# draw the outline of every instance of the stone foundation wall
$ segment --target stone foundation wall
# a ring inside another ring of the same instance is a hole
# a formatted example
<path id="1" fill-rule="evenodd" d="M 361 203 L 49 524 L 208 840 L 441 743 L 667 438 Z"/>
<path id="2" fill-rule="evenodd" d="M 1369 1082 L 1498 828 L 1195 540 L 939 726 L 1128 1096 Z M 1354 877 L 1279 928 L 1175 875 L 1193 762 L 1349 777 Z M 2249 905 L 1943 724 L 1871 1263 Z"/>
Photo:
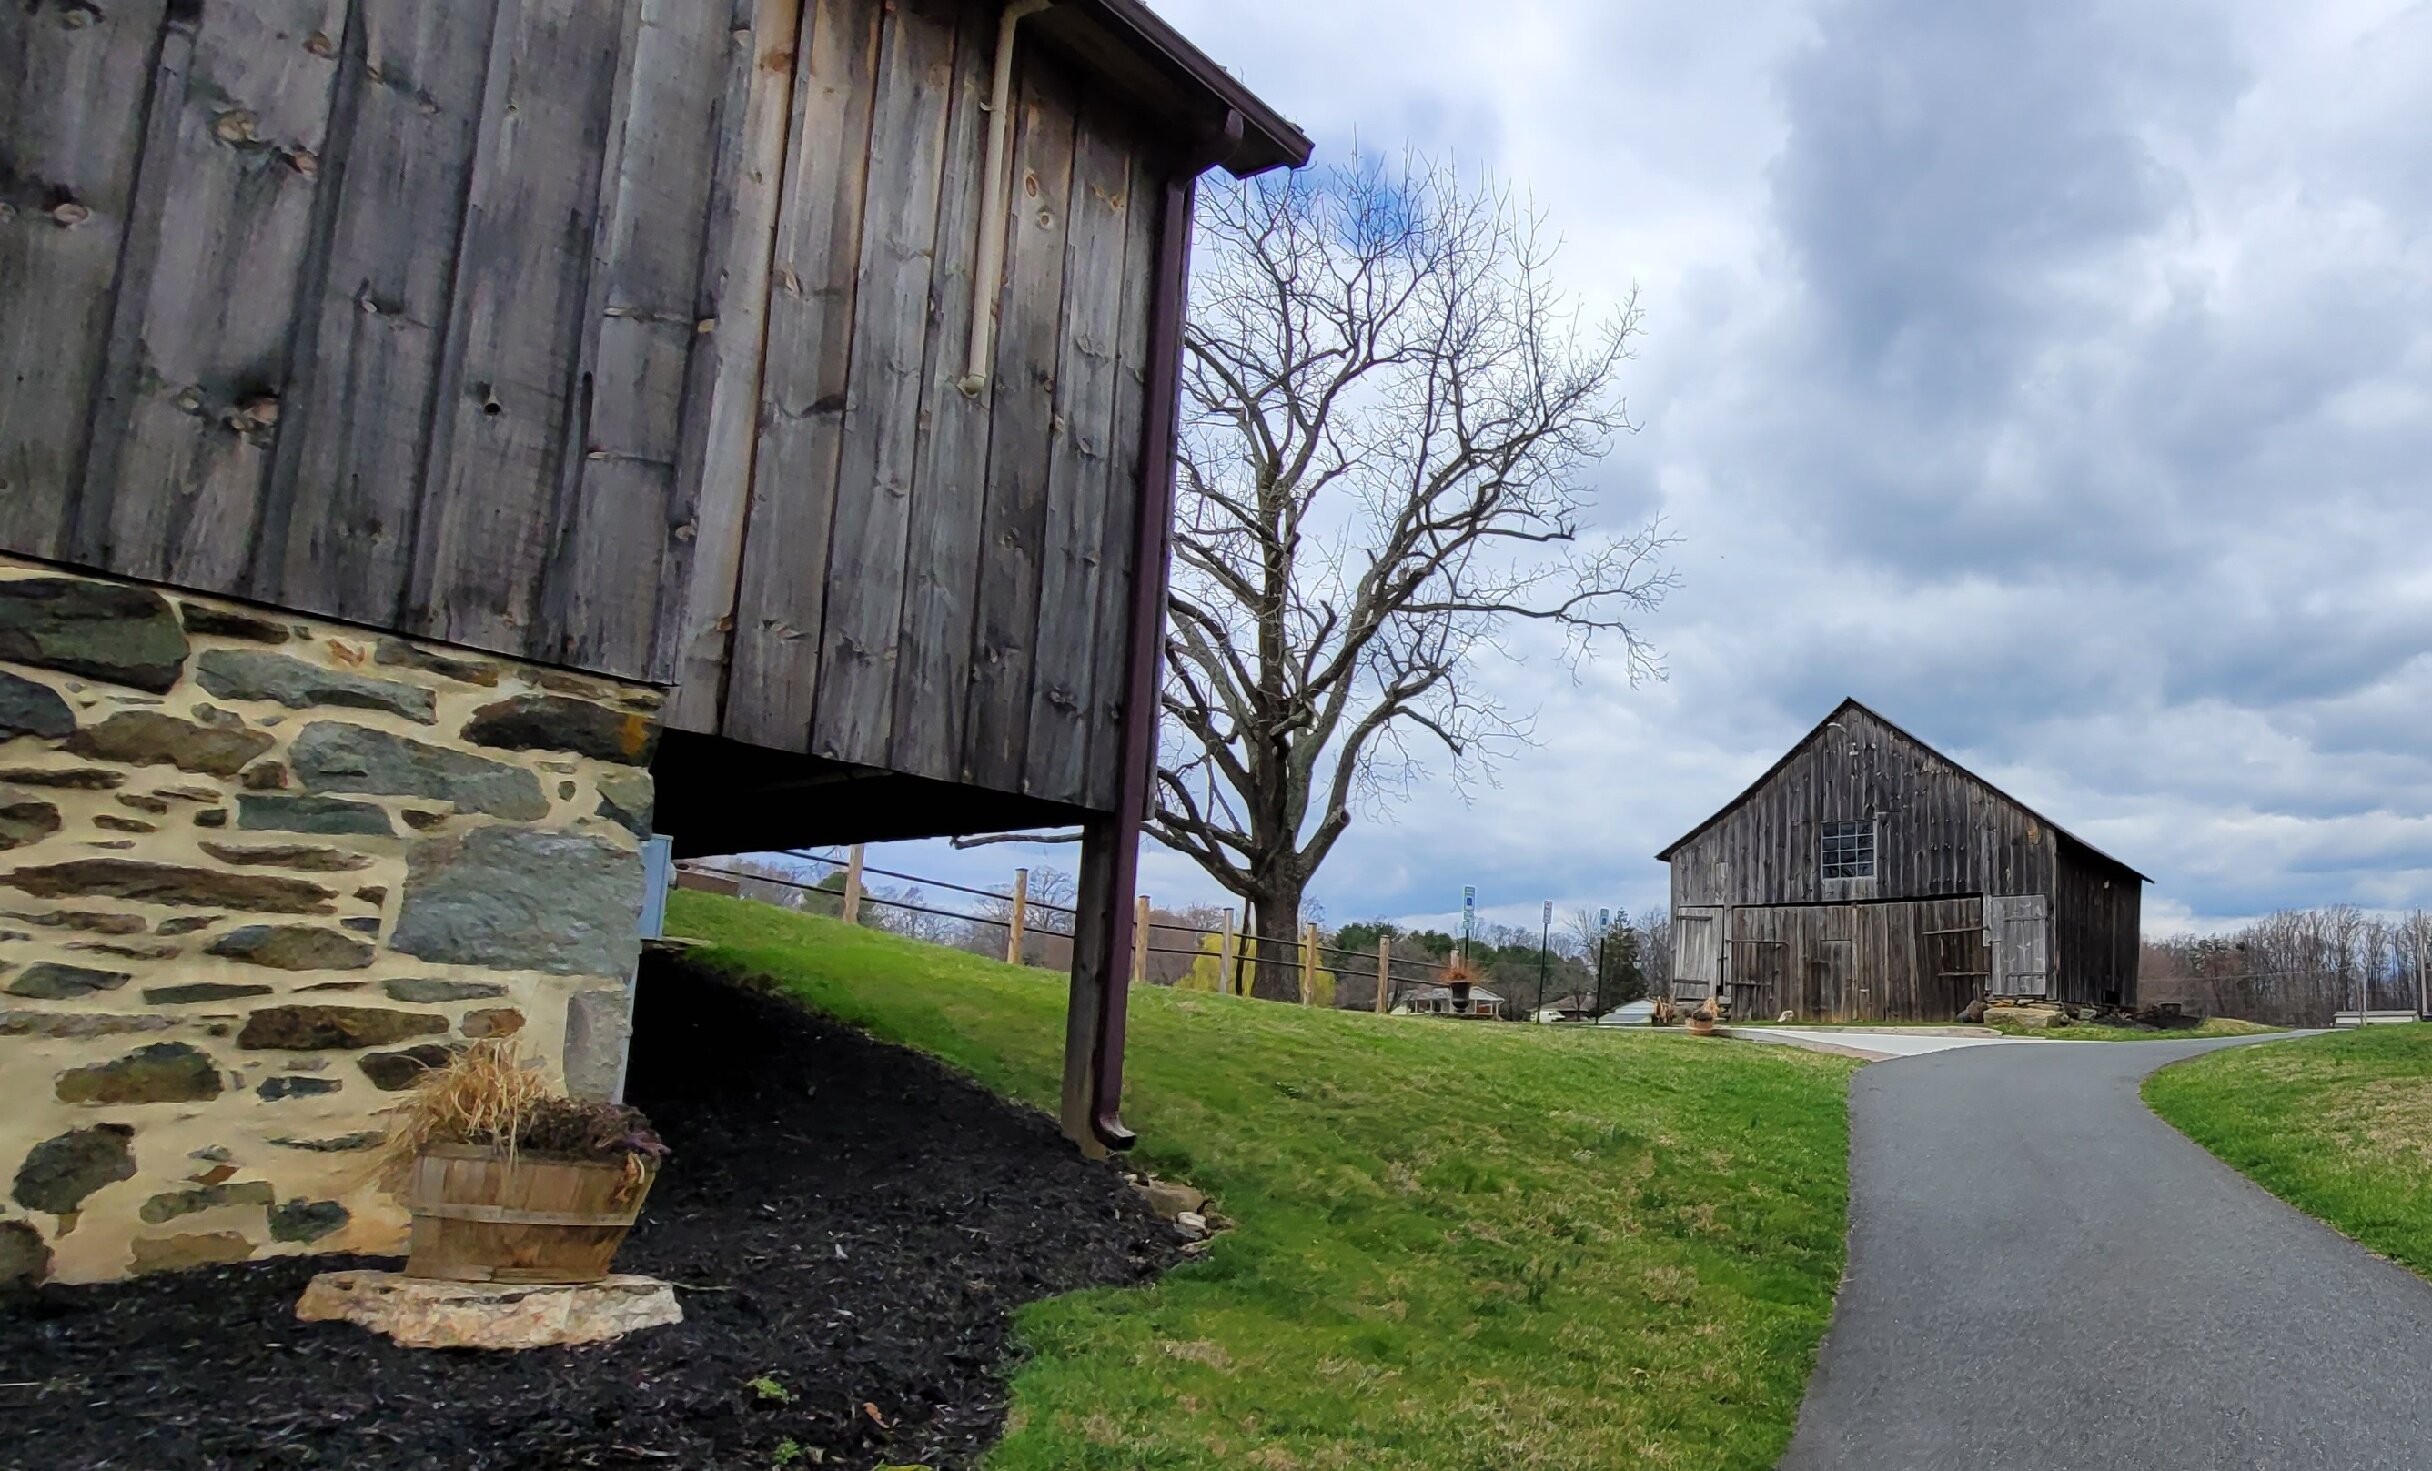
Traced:
<path id="1" fill-rule="evenodd" d="M 386 1114 L 423 1069 L 473 1038 L 516 1033 L 577 1092 L 605 1094 L 621 1066 L 651 792 L 647 763 L 657 737 L 655 692 L 0 558 L 0 1176 L 0 1282 L 50 1276 L 75 1282 L 274 1253 L 401 1250 L 404 1217 L 369 1179 Z"/>

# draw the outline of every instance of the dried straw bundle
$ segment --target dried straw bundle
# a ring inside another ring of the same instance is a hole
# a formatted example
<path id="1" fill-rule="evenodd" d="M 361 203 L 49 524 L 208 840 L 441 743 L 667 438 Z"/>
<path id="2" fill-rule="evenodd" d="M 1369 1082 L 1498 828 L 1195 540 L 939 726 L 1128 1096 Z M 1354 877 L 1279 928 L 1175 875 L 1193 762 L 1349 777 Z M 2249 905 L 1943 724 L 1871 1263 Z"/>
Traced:
<path id="1" fill-rule="evenodd" d="M 611 1103 L 570 1098 L 553 1090 L 539 1062 L 522 1056 L 519 1039 L 511 1036 L 477 1041 L 444 1067 L 426 1073 L 399 1114 L 379 1158 L 379 1176 L 391 1190 L 402 1188 L 418 1156 L 430 1145 L 453 1144 L 504 1147 L 511 1161 L 519 1152 L 622 1164 L 626 1194 L 640 1190 L 651 1166 L 669 1153 L 640 1110 Z"/>

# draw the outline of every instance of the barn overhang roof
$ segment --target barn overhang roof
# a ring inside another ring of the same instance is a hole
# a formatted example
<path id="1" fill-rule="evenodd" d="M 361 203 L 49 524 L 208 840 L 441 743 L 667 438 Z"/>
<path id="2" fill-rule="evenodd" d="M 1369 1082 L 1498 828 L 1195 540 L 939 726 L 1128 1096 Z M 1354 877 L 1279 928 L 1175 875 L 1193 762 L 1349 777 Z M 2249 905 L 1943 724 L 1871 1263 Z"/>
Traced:
<path id="1" fill-rule="evenodd" d="M 1304 133 L 1139 0 L 1057 0 L 1025 21 L 1123 91 L 1170 121 L 1178 131 L 1217 141 L 1221 150 L 1213 161 L 1237 176 L 1246 177 L 1280 167 L 1298 168 L 1308 162 L 1313 144 Z M 1238 138 L 1229 137 L 1228 117 L 1235 113 L 1242 119 Z"/>
<path id="2" fill-rule="evenodd" d="M 2052 821 L 2049 817 L 1979 775 L 1887 717 L 1854 698 L 1847 698 L 1786 750 L 1784 754 L 1730 801 L 1657 854 L 1658 861 L 1669 862 L 1675 853 L 1735 811 L 1771 782 L 1798 753 L 1843 715 L 1854 710 L 1873 719 L 1956 772 L 2022 809 L 2051 831 L 2103 863 L 2142 883 L 2152 883 L 2151 878 Z"/>

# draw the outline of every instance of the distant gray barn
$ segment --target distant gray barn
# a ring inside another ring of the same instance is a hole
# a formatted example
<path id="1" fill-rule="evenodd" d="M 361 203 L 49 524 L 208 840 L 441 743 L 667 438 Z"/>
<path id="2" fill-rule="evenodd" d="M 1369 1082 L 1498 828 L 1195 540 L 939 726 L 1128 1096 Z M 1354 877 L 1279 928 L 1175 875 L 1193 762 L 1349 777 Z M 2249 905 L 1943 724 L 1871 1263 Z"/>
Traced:
<path id="1" fill-rule="evenodd" d="M 2143 874 L 2079 839 L 1855 700 L 1845 701 L 1739 796 L 1658 855 L 1670 867 L 1674 998 L 1694 1001 L 1726 986 L 1733 1016 L 1771 1017 L 1787 1010 L 1812 1020 L 1946 1020 L 1980 996 L 2042 997 L 2087 1005 L 2135 1005 Z"/>

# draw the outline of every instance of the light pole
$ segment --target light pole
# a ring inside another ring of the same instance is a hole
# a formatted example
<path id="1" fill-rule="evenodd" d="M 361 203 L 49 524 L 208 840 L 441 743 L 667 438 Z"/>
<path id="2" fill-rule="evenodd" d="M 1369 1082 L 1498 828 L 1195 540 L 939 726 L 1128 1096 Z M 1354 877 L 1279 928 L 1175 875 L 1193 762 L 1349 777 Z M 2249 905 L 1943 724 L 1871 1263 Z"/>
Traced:
<path id="1" fill-rule="evenodd" d="M 1547 953 L 1550 942 L 1550 924 L 1553 905 L 1548 899 L 1543 905 L 1543 924 L 1541 936 L 1539 975 L 1537 981 L 1537 997 L 1535 1010 L 1532 1014 L 1532 1019 L 1543 1010 L 1547 965 Z"/>
<path id="2" fill-rule="evenodd" d="M 1605 952 L 1611 924 L 1611 909 L 1601 907 L 1598 913 L 1598 927 L 1595 966 L 1593 1010 L 1597 1018 L 1603 1017 L 1602 988 L 1605 969 Z"/>

